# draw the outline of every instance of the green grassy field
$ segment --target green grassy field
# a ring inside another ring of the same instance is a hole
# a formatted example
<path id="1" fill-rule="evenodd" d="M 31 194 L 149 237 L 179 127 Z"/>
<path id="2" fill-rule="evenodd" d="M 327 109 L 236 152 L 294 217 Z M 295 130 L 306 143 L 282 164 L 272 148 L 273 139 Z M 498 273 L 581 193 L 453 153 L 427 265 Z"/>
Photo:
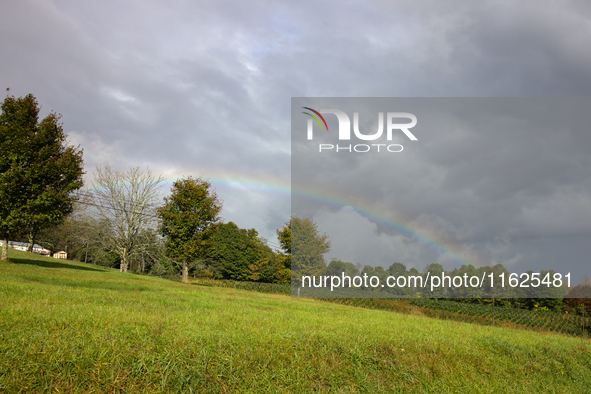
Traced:
<path id="1" fill-rule="evenodd" d="M 591 341 L 565 336 L 431 319 L 422 316 L 365 309 L 325 302 L 223 288 L 183 284 L 158 278 L 120 273 L 114 270 L 11 251 L 12 264 L 0 263 L 0 392 L 234 392 L 238 393 L 283 392 L 352 392 L 483 393 L 514 392 L 591 393 Z"/>
<path id="2" fill-rule="evenodd" d="M 409 299 L 383 298 L 330 298 L 323 301 L 363 308 L 381 310 L 406 314 L 418 314 L 438 319 L 451 320 L 476 324 L 531 330 L 544 333 L 551 332 L 587 338 L 591 337 L 591 317 L 586 317 L 583 323 L 583 316 L 563 312 L 539 311 L 501 307 L 493 308 L 489 305 L 464 303 L 451 300 L 420 298 Z M 211 286 L 279 294 L 291 294 L 291 288 L 289 284 L 279 284 L 206 279 L 193 279 L 193 283 L 205 286 Z"/>

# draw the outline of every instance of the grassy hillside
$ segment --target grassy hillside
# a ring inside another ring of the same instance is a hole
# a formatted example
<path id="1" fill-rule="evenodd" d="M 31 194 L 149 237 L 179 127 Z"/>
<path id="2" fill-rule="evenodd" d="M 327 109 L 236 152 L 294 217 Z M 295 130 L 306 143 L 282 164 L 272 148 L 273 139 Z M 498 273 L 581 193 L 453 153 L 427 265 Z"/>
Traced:
<path id="1" fill-rule="evenodd" d="M 177 283 L 158 278 L 119 273 L 114 270 L 11 251 L 12 264 L 0 263 L 0 392 L 253 392 L 421 392 L 446 393 L 551 392 L 563 393 L 588 392 L 591 385 L 591 343 L 577 338 L 429 319 L 421 316 L 365 309 L 285 296 Z"/>
<path id="2" fill-rule="evenodd" d="M 330 298 L 322 300 L 329 302 L 358 307 L 388 311 L 406 314 L 417 314 L 439 319 L 461 321 L 475 324 L 524 329 L 547 333 L 551 332 L 587 338 L 591 337 L 591 317 L 585 317 L 583 323 L 583 316 L 542 310 L 537 311 L 531 310 L 499 307 L 493 308 L 489 305 L 463 303 L 450 300 L 419 298 L 410 299 L 362 298 Z M 205 286 L 223 287 L 267 293 L 284 294 L 291 294 L 290 284 L 279 284 L 235 281 L 229 280 L 193 279 L 193 283 Z"/>

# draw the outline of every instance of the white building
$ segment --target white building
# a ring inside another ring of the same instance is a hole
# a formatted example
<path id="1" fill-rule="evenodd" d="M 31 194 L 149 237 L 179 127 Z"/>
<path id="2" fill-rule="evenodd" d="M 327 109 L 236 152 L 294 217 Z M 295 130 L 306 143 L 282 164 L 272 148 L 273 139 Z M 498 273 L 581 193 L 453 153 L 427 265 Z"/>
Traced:
<path id="1" fill-rule="evenodd" d="M 53 257 L 59 259 L 67 259 L 67 253 L 64 251 L 60 251 L 53 254 Z"/>
<path id="2" fill-rule="evenodd" d="M 27 251 L 30 244 L 26 243 L 13 241 L 8 241 L 8 246 L 16 250 Z M 42 247 L 40 245 L 34 244 L 33 247 L 33 253 L 49 256 L 51 252 L 49 250 Z M 3 246 L 3 242 L 4 241 L 0 240 L 0 246 Z"/>

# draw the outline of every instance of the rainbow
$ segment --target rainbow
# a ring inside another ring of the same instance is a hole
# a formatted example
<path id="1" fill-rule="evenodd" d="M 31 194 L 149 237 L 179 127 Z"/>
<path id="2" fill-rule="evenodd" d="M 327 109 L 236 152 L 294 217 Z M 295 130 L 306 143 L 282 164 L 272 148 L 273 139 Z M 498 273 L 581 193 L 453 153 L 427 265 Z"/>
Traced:
<path id="1" fill-rule="evenodd" d="M 238 190 L 247 193 L 255 193 L 280 197 L 298 199 L 337 210 L 349 206 L 372 222 L 384 229 L 390 230 L 424 246 L 430 250 L 450 261 L 459 268 L 463 265 L 472 265 L 479 268 L 490 264 L 456 241 L 445 237 L 427 226 L 418 224 L 400 213 L 390 209 L 383 209 L 377 210 L 372 204 L 362 201 L 352 201 L 350 197 L 335 195 L 334 191 L 316 189 L 312 190 L 301 187 L 292 188 L 291 184 L 283 179 L 273 177 L 267 174 L 241 174 L 207 170 L 205 171 L 191 171 L 191 173 L 211 174 L 203 177 L 209 180 L 214 188 L 218 190 Z M 181 176 L 173 178 L 169 176 L 165 178 L 168 187 Z"/>

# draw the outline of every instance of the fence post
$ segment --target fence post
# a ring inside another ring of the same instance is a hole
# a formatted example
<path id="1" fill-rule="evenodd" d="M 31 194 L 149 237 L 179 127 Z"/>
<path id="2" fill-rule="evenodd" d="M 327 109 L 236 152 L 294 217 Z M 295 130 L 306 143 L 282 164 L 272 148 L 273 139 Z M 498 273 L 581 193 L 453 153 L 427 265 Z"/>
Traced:
<path id="1" fill-rule="evenodd" d="M 493 313 L 492 325 L 494 328 L 495 322 L 495 299 L 493 295 L 492 299 L 493 303 L 492 301 Z"/>

